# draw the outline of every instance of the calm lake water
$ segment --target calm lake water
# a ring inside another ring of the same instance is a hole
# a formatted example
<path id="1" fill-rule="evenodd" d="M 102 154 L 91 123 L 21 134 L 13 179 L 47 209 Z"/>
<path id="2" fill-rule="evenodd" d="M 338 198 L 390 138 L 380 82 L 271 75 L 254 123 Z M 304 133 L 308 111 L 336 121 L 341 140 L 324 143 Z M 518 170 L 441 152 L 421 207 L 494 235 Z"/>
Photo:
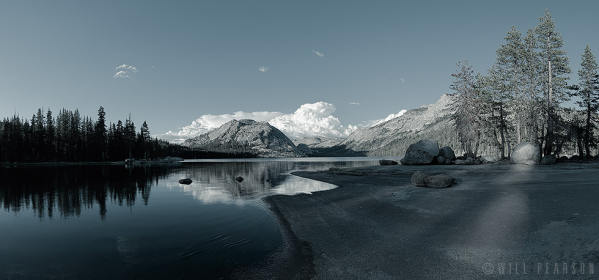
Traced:
<path id="1" fill-rule="evenodd" d="M 127 168 L 120 166 L 87 166 L 0 168 L 0 279 L 209 279 L 225 277 L 236 270 L 260 265 L 271 255 L 281 249 L 282 239 L 278 222 L 261 198 L 268 195 L 306 193 L 334 188 L 333 185 L 289 175 L 293 170 L 321 170 L 335 167 L 377 165 L 376 159 L 358 158 L 314 158 L 307 159 L 265 160 L 199 160 L 186 162 L 177 167 Z M 182 186 L 177 180 L 190 177 L 194 183 Z M 234 180 L 237 176 L 245 178 L 241 183 Z"/>

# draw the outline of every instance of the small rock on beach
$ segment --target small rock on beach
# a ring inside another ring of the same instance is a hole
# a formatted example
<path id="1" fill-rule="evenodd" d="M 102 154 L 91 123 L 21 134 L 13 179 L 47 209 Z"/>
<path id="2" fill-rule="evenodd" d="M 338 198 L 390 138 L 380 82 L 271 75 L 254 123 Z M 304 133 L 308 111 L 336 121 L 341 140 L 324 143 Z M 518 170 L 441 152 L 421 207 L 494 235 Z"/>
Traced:
<path id="1" fill-rule="evenodd" d="M 449 187 L 455 183 L 455 179 L 447 174 L 438 174 L 430 175 L 420 171 L 419 171 L 412 174 L 411 181 L 412 185 L 419 187 L 441 188 L 445 188 Z"/>

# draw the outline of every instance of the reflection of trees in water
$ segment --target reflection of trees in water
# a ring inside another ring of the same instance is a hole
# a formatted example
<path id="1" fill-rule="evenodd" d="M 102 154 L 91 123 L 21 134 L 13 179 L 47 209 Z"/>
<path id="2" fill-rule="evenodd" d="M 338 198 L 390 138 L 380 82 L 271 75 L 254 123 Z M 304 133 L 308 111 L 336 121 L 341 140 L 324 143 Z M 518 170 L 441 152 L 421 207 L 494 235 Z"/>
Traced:
<path id="1" fill-rule="evenodd" d="M 97 204 L 102 218 L 106 215 L 106 201 L 129 206 L 134 205 L 138 192 L 146 205 L 149 198 L 151 185 L 167 175 L 168 170 L 164 168 L 138 168 L 126 169 L 121 166 L 71 166 L 69 167 L 39 167 L 17 168 L 0 168 L 0 204 L 8 211 L 19 212 L 23 208 L 32 208 L 40 218 L 45 216 L 52 217 L 55 211 L 59 211 L 60 215 L 66 217 L 80 214 L 82 208 L 90 208 Z"/>
<path id="2" fill-rule="evenodd" d="M 197 163 L 188 165 L 182 170 L 186 177 L 192 178 L 194 182 L 191 186 L 184 186 L 185 189 L 192 192 L 196 198 L 207 202 L 224 201 L 229 201 L 237 199 L 250 198 L 266 193 L 280 185 L 286 180 L 286 176 L 280 175 L 296 170 L 324 170 L 330 167 L 344 167 L 366 165 L 373 164 L 369 162 L 304 162 L 282 161 L 260 161 L 254 162 Z M 243 182 L 238 182 L 234 179 L 239 176 L 243 177 Z"/>

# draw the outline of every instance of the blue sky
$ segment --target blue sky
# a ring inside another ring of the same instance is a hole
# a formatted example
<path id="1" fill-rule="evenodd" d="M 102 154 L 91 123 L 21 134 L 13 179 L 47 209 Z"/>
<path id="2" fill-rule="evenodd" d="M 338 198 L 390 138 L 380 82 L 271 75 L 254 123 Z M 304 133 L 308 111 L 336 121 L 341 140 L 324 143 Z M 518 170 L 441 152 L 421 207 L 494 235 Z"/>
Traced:
<path id="1" fill-rule="evenodd" d="M 467 59 L 479 71 L 485 71 L 495 61 L 495 52 L 512 24 L 524 32 L 535 25 L 548 7 L 564 39 L 573 73 L 579 68 L 580 56 L 586 44 L 599 56 L 598 18 L 599 2 L 595 1 L 251 1 L 5 1 L 0 2 L 0 114 L 5 116 L 17 113 L 29 117 L 36 108 L 78 108 L 85 114 L 94 114 L 100 104 L 104 106 L 110 120 L 125 118 L 130 112 L 136 121 L 147 120 L 153 133 L 161 133 L 184 126 L 204 114 L 223 114 L 238 111 L 271 111 L 291 113 L 303 104 L 324 101 L 336 106 L 335 115 L 346 125 L 381 118 L 404 109 L 435 102 L 441 94 L 449 91 L 450 77 L 458 60 Z M 129 78 L 114 78 L 117 65 L 133 65 L 138 72 L 129 71 Z"/>

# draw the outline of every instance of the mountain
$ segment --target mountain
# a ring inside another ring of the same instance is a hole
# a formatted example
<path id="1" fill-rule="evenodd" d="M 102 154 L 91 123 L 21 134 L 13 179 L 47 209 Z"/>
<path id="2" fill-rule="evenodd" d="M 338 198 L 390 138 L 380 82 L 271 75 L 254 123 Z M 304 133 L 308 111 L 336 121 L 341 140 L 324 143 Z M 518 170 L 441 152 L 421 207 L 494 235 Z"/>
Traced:
<path id="1" fill-rule="evenodd" d="M 459 152 L 459 144 L 452 117 L 453 112 L 450 107 L 453 97 L 447 94 L 442 96 L 436 103 L 407 111 L 400 116 L 367 128 L 358 129 L 337 146 L 356 152 L 362 152 L 368 155 L 375 156 L 388 156 L 393 155 L 400 156 L 404 154 L 409 145 L 423 139 L 429 139 L 438 141 L 440 145 L 447 145 Z"/>
<path id="2" fill-rule="evenodd" d="M 345 155 L 353 153 L 362 153 L 369 156 L 403 156 L 409 145 L 424 139 L 430 139 L 438 142 L 440 146 L 451 146 L 458 155 L 463 154 L 453 119 L 454 112 L 451 108 L 454 96 L 445 94 L 435 103 L 407 111 L 402 115 L 366 128 L 362 128 L 357 130 L 336 146 L 317 151 L 323 154 L 334 154 Z M 496 157 L 501 154 L 497 146 L 482 142 L 477 153 L 483 155 Z M 574 119 L 585 119 L 582 115 L 574 116 L 581 113 L 569 110 L 559 112 L 563 121 L 570 122 Z M 568 155 L 574 155 L 578 153 L 575 141 L 563 143 L 561 154 Z"/>
<path id="3" fill-rule="evenodd" d="M 316 136 L 312 137 L 294 138 L 293 141 L 297 148 L 303 153 L 308 156 L 313 157 L 322 157 L 349 156 L 362 156 L 365 154 L 361 153 L 357 154 L 352 152 L 348 153 L 342 148 L 339 148 L 339 143 L 343 141 L 345 138 L 337 137 L 321 137 Z"/>
<path id="4" fill-rule="evenodd" d="M 248 153 L 260 157 L 296 157 L 304 155 L 293 143 L 289 138 L 278 129 L 265 122 L 259 122 L 247 119 L 241 120 L 232 120 L 215 129 L 196 137 L 184 141 L 183 145 L 190 147 L 213 152 L 236 153 Z"/>
<path id="5" fill-rule="evenodd" d="M 307 147 L 314 148 L 323 148 L 335 146 L 344 140 L 344 138 L 338 137 L 317 136 L 313 136 L 311 137 L 305 137 L 293 138 L 292 140 L 296 146 L 302 145 L 306 145 Z"/>

